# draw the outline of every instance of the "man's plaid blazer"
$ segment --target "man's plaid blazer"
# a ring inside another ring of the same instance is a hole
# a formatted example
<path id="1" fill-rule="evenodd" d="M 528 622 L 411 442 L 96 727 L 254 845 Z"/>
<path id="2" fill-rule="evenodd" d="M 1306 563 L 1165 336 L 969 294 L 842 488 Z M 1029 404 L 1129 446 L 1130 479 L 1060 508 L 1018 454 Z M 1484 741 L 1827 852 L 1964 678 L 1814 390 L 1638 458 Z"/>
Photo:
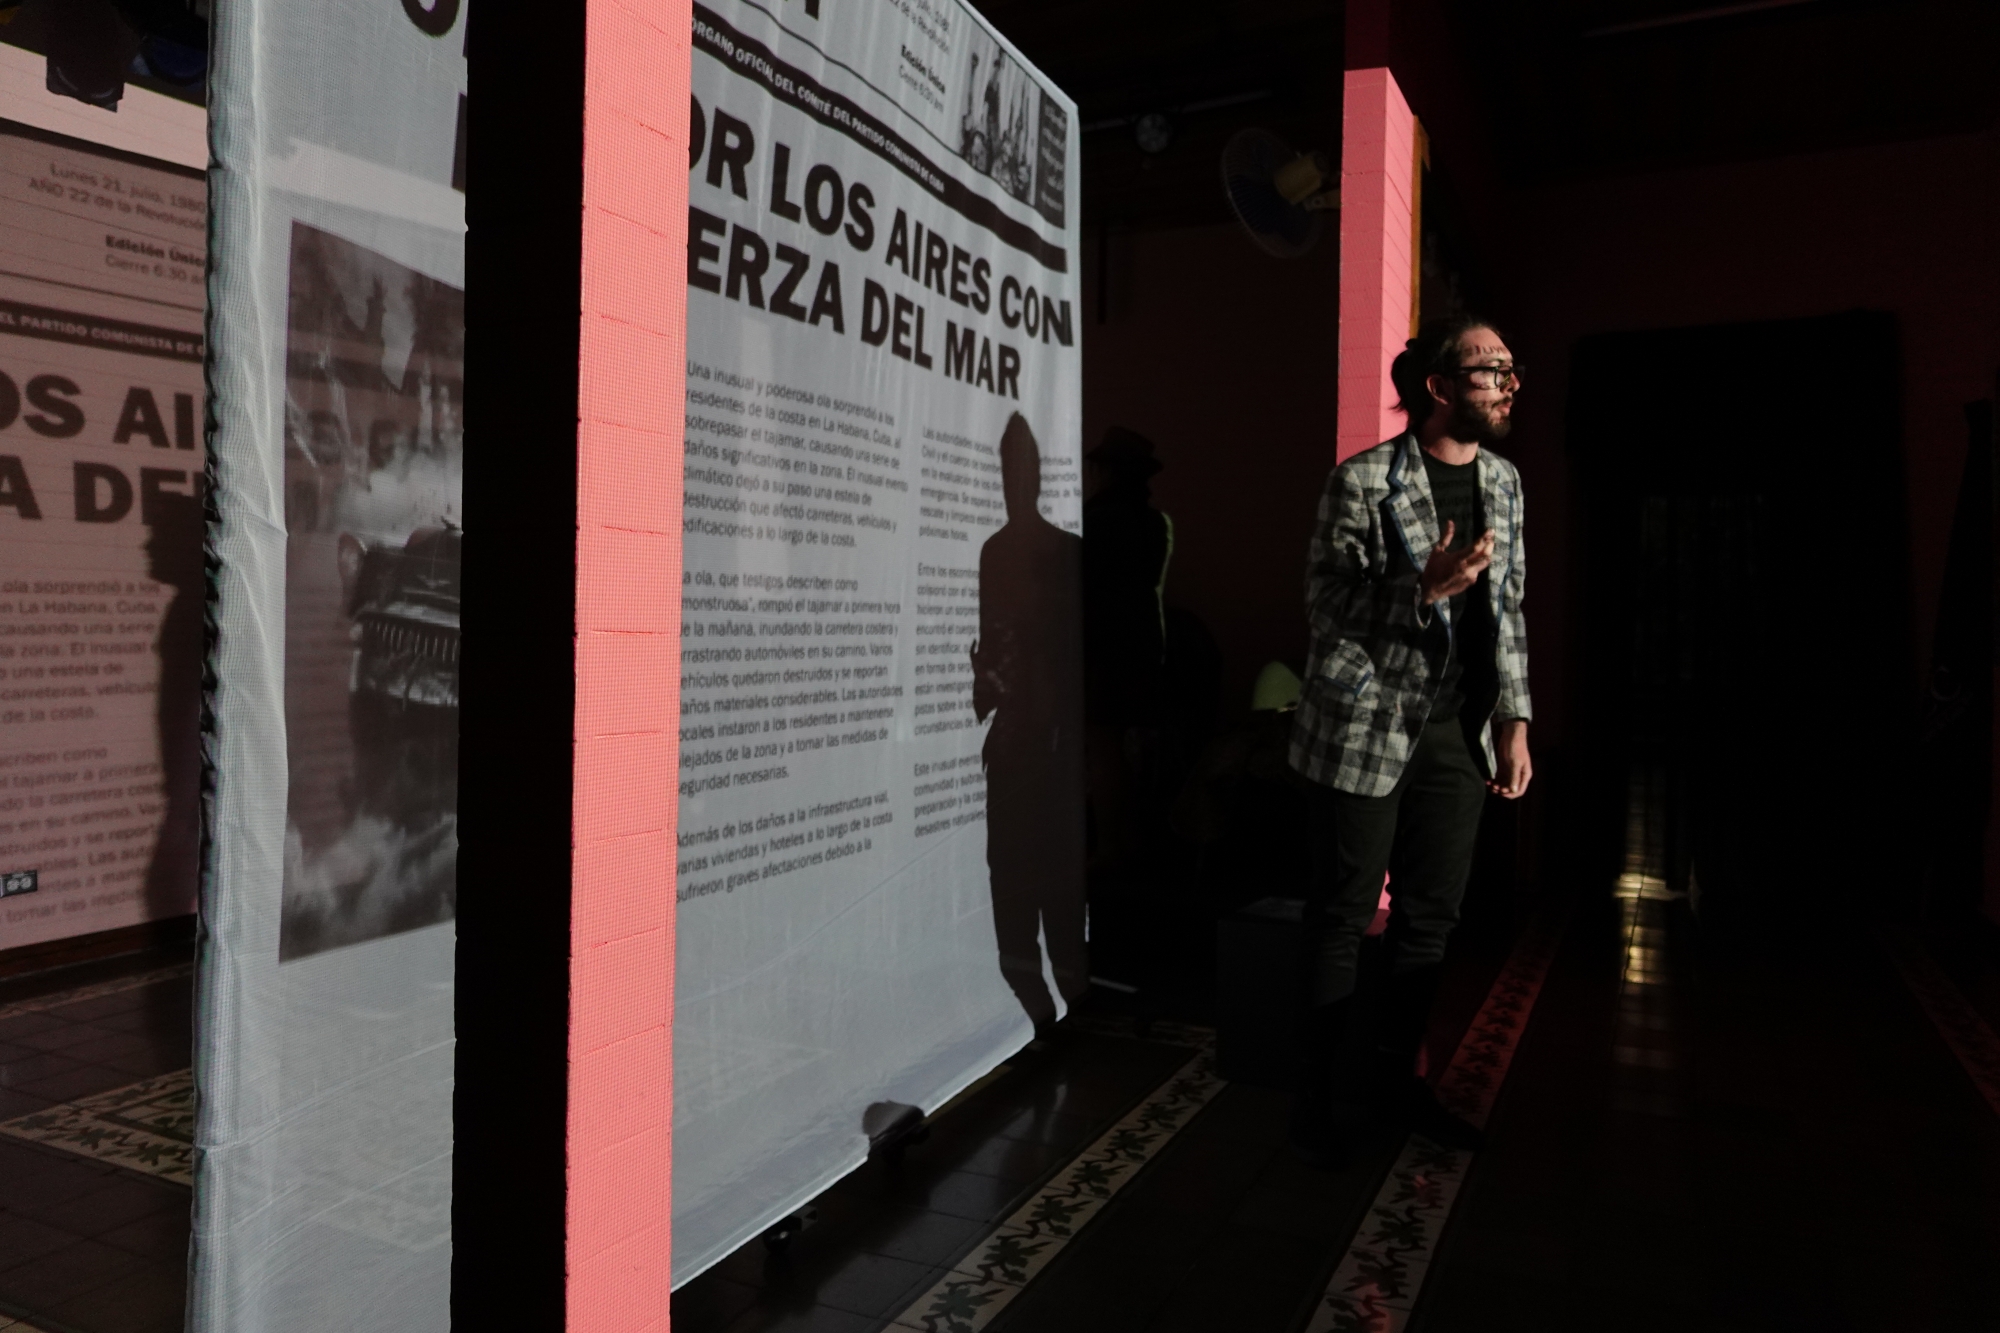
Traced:
<path id="1" fill-rule="evenodd" d="M 1370 797 L 1390 794 L 1403 772 L 1438 692 L 1452 642 L 1449 603 L 1420 607 L 1419 574 L 1441 532 L 1416 436 L 1407 434 L 1352 457 L 1332 471 L 1322 498 L 1309 558 L 1307 596 L 1311 641 L 1306 678 L 1291 742 L 1290 761 L 1301 774 L 1342 791 Z M 1477 720 L 1485 772 L 1496 771 L 1490 721 L 1531 718 L 1523 605 L 1525 571 L 1523 488 L 1515 466 L 1482 446 L 1476 458 L 1484 521 L 1496 535 L 1487 581 L 1496 627 L 1497 699 L 1489 715 Z"/>

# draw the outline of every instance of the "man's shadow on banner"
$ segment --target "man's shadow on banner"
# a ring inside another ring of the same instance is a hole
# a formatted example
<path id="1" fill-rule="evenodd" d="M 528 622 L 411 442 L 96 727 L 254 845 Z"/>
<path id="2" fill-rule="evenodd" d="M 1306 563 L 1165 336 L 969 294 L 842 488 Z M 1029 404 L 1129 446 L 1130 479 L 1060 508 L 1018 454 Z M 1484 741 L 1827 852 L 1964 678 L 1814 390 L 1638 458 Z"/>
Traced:
<path id="1" fill-rule="evenodd" d="M 1014 414 L 1002 435 L 1000 454 L 1007 522 L 983 543 L 980 559 L 979 637 L 972 646 L 973 706 L 978 719 L 994 718 L 982 751 L 987 784 L 987 857 L 1001 973 L 1029 1017 L 1039 1028 L 1053 1021 L 1057 1010 L 1043 975 L 1041 939 L 1045 941 L 1053 975 L 1066 1004 L 1075 1005 L 1089 983 L 1085 925 L 1081 579 L 1081 539 L 1049 523 L 1038 510 L 1042 472 L 1038 444 L 1022 415 Z"/>
<path id="2" fill-rule="evenodd" d="M 205 585 L 202 502 L 194 496 L 161 491 L 147 495 L 144 519 L 150 529 L 146 546 L 150 578 L 172 591 L 160 622 L 158 642 L 159 664 L 156 711 L 164 808 L 144 890 L 150 919 L 155 920 L 192 912 L 199 854 L 201 747 L 200 715 L 205 648 Z"/>

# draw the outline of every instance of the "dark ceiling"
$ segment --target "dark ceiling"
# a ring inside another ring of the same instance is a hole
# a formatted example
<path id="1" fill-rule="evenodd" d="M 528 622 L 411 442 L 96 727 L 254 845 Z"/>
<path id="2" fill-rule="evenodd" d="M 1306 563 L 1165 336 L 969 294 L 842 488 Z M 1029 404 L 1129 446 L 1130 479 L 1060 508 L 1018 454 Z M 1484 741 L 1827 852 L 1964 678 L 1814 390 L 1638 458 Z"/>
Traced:
<path id="1" fill-rule="evenodd" d="M 202 78 L 189 86 L 131 72 L 129 66 L 140 45 L 139 31 L 121 15 L 115 0 L 87 0 L 101 31 L 116 49 L 115 66 L 127 69 L 124 83 L 198 105 L 206 103 L 206 81 Z M 24 0 L 0 26 L 0 41 L 40 55 L 49 51 L 54 12 L 58 7 L 85 8 L 85 0 Z M 128 2 L 125 8 L 141 15 L 162 9 L 197 8 L 190 0 L 142 0 L 136 4 Z"/>
<path id="2" fill-rule="evenodd" d="M 1519 182 L 1765 157 L 1983 129 L 2000 108 L 2000 0 L 1397 0 L 1400 50 L 1423 40 L 1444 44 L 1467 75 L 1467 100 L 1486 129 L 1485 145 L 1439 144 L 1440 169 L 1449 177 L 1453 152 L 1488 153 L 1501 179 Z M 1232 134 L 1248 125 L 1271 129 L 1297 148 L 1338 152 L 1346 6 L 1332 0 L 973 0 L 992 21 L 1080 104 L 1086 225 L 1181 226 L 1229 220 L 1219 180 L 1219 156 Z M 40 51 L 48 6 L 75 0 L 28 0 L 3 39 Z M 1134 123 L 1149 112 L 1166 116 L 1173 135 L 1163 152 L 1141 150 Z M 135 78 L 134 83 L 198 102 L 202 92 Z"/>
<path id="3" fill-rule="evenodd" d="M 985 0 L 978 8 L 1077 101 L 1084 128 L 1083 176 L 1085 225 L 1109 218 L 1114 225 L 1174 226 L 1226 221 L 1230 215 L 1220 187 L 1221 151 L 1234 131 L 1252 124 L 1274 130 L 1295 147 L 1339 153 L 1343 6 L 1323 0 L 1069 0 Z M 1139 147 L 1133 122 L 1146 113 L 1165 114 L 1174 134 L 1166 151 L 1150 154 Z"/>
<path id="4" fill-rule="evenodd" d="M 1757 158 L 1981 129 L 1994 123 L 2000 100 L 2000 4 L 1992 0 L 1734 0 L 1439 0 L 1401 8 L 1423 32 L 1400 31 L 1399 48 L 1423 39 L 1448 44 L 1467 76 L 1467 100 L 1484 121 L 1501 177 L 1516 182 Z M 1084 128 L 1084 211 L 1087 225 L 1171 226 L 1227 221 L 1217 170 L 1222 147 L 1239 127 L 1263 125 L 1299 147 L 1338 150 L 1345 14 L 1338 0 L 986 0 L 982 11 L 1078 101 Z M 1142 151 L 1132 122 L 1151 111 L 1168 116 L 1175 134 L 1164 152 Z"/>
<path id="5" fill-rule="evenodd" d="M 1461 5 L 1460 38 L 1501 113 L 1511 172 L 1533 178 L 1749 159 L 1976 130 L 1993 124 L 2000 86 L 2000 5 L 1990 0 L 1765 0 L 1761 3 L 1568 0 L 1535 8 L 1537 20 L 1509 21 L 1505 5 Z"/>

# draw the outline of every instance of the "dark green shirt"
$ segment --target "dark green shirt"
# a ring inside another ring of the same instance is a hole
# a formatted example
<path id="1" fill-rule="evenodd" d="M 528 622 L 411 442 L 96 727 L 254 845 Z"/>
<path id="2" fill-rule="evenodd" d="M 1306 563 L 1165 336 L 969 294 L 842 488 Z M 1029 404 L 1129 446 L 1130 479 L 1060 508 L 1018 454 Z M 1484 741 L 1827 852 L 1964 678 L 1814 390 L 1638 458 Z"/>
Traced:
<path id="1" fill-rule="evenodd" d="M 1483 572 L 1474 588 L 1449 598 L 1449 617 L 1452 629 L 1450 654 L 1430 719 L 1436 722 L 1455 718 L 1468 701 L 1490 708 L 1497 682 L 1494 662 L 1495 632 L 1487 572 Z M 1450 549 L 1458 552 L 1477 542 L 1486 529 L 1480 495 L 1477 460 L 1456 465 L 1443 462 L 1426 451 L 1421 451 L 1441 536 L 1447 521 L 1456 525 Z"/>

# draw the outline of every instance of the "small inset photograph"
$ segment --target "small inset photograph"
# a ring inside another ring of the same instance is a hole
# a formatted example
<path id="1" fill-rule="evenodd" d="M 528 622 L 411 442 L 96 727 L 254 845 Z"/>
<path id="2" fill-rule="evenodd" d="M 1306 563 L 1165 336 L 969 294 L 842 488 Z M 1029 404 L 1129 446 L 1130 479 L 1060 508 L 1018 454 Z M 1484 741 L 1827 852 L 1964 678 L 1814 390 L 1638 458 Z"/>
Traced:
<path id="1" fill-rule="evenodd" d="M 971 35 L 963 78 L 959 155 L 976 170 L 999 183 L 1009 194 L 1027 203 L 1034 193 L 1040 127 L 1036 104 L 1038 89 L 1023 68 L 1007 54 L 991 36 L 975 27 Z"/>
<path id="2" fill-rule="evenodd" d="M 281 962 L 434 924 L 455 917 L 462 515 L 464 292 L 327 232 L 295 223 L 291 255 L 284 446 L 287 541 L 285 695 L 290 780 L 280 942 Z"/>

